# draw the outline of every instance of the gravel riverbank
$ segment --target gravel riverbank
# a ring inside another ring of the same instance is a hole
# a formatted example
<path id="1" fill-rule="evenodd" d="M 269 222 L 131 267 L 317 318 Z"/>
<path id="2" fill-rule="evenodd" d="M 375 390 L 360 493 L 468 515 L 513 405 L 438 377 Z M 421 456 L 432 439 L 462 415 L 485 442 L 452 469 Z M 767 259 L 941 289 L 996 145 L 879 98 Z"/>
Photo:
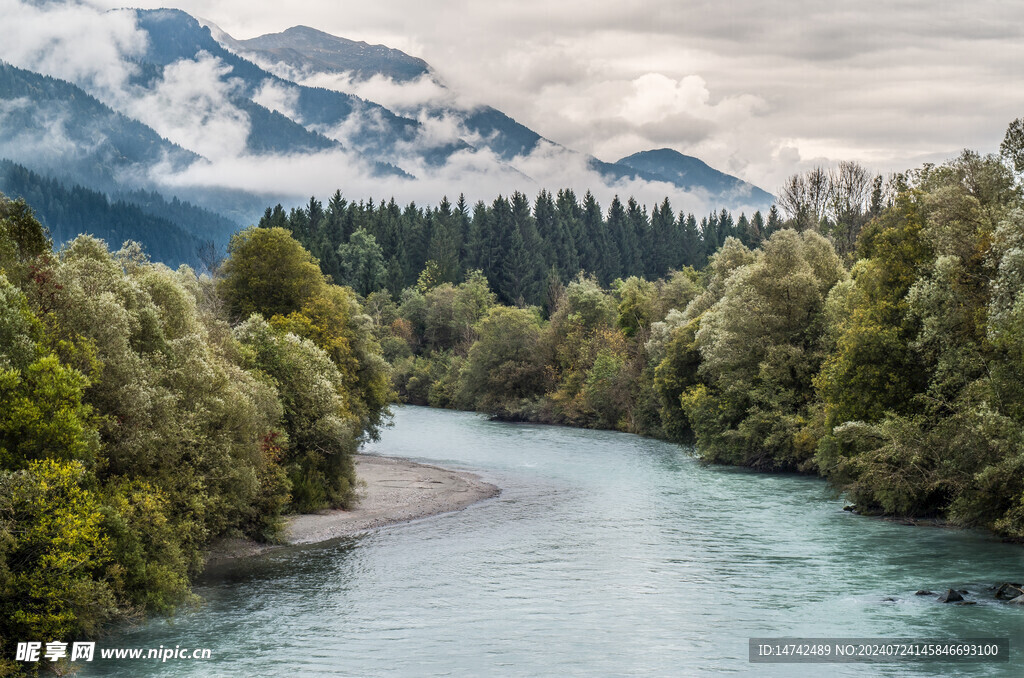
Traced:
<path id="1" fill-rule="evenodd" d="M 356 455 L 356 474 L 362 484 L 357 505 L 351 509 L 290 516 L 285 519 L 284 546 L 315 543 L 357 534 L 385 526 L 463 509 L 475 503 L 499 495 L 500 489 L 470 473 L 451 470 L 401 459 L 370 455 Z M 225 539 L 213 545 L 206 564 L 259 554 L 282 546 L 267 545 L 244 539 Z"/>

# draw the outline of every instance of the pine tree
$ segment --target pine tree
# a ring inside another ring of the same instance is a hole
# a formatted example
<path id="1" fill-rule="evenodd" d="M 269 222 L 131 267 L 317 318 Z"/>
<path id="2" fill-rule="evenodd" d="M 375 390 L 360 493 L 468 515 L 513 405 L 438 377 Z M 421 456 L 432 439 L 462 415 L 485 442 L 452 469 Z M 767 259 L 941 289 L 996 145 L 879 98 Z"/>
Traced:
<path id="1" fill-rule="evenodd" d="M 564 246 L 564 234 L 559 234 L 554 202 L 550 193 L 546 189 L 541 189 L 534 202 L 533 209 L 533 216 L 537 232 L 542 244 L 544 262 L 547 268 L 554 267 L 558 269 L 559 262 L 563 255 L 561 250 Z"/>
<path id="2" fill-rule="evenodd" d="M 736 223 L 735 229 L 736 237 L 738 237 L 743 244 L 749 248 L 755 246 L 750 243 L 750 228 L 749 221 L 744 213 L 742 213 Z"/>
<path id="3" fill-rule="evenodd" d="M 526 268 L 523 272 L 521 296 L 530 304 L 539 302 L 541 294 L 541 288 L 546 269 L 546 262 L 543 249 L 543 242 L 538 232 L 536 222 L 533 216 L 528 198 L 523 193 L 516 191 L 510 201 L 512 221 L 521 238 L 527 261 Z"/>
<path id="4" fill-rule="evenodd" d="M 309 201 L 306 208 L 307 221 L 305 227 L 305 231 L 298 234 L 300 242 L 305 238 L 310 239 L 318 232 L 325 217 L 325 213 L 321 202 L 313 196 Z"/>
<path id="5" fill-rule="evenodd" d="M 760 211 L 756 211 L 750 221 L 749 225 L 750 233 L 749 237 L 751 241 L 750 247 L 759 247 L 765 238 L 765 223 Z"/>
<path id="6" fill-rule="evenodd" d="M 401 219 L 402 228 L 406 242 L 405 257 L 403 261 L 403 270 L 405 274 L 406 286 L 414 285 L 427 260 L 427 250 L 429 245 L 431 224 L 428 223 L 422 210 L 416 206 L 415 202 L 410 202 L 403 212 Z"/>
<path id="7" fill-rule="evenodd" d="M 776 205 L 773 204 L 769 211 L 763 235 L 763 239 L 767 240 L 775 233 L 783 228 L 783 220 Z"/>
<path id="8" fill-rule="evenodd" d="M 672 266 L 673 260 L 672 250 L 673 244 L 673 234 L 675 222 L 675 214 L 667 196 L 661 204 L 652 210 L 651 219 L 651 232 L 650 243 L 652 254 L 653 268 L 651 272 L 652 277 L 657 278 L 664 277 Z"/>
<path id="9" fill-rule="evenodd" d="M 478 201 L 474 207 L 468 230 L 469 234 L 465 242 L 464 266 L 466 270 L 488 270 L 490 266 L 490 253 L 488 244 L 490 239 L 490 220 L 488 210 L 483 201 Z"/>
<path id="10" fill-rule="evenodd" d="M 727 210 L 723 208 L 718 215 L 718 239 L 719 243 L 724 243 L 727 238 L 736 236 L 735 228 L 732 216 Z"/>
<path id="11" fill-rule="evenodd" d="M 512 222 L 510 205 L 504 197 L 499 195 L 492 203 L 487 213 L 488 237 L 482 248 L 485 258 L 482 268 L 492 287 L 505 303 L 514 302 L 512 298 L 508 296 L 504 276 L 505 260 L 512 242 L 511 232 L 515 230 Z"/>
<path id="12" fill-rule="evenodd" d="M 630 259 L 627 251 L 631 246 L 628 235 L 629 225 L 626 210 L 616 194 L 609 207 L 606 228 L 608 235 L 610 255 L 605 257 L 606 273 L 609 281 L 623 276 L 624 270 L 623 259 Z"/>
<path id="13" fill-rule="evenodd" d="M 464 272 L 470 271 L 473 267 L 468 264 L 469 258 L 469 243 L 471 236 L 471 222 L 468 205 L 464 194 L 460 194 L 459 198 L 455 205 L 454 216 L 459 232 L 460 251 L 459 258 L 460 280 Z"/>
<path id="14" fill-rule="evenodd" d="M 457 282 L 460 272 L 461 228 L 446 196 L 432 213 L 432 231 L 429 245 L 427 249 L 427 259 L 436 263 L 439 282 Z"/>
<path id="15" fill-rule="evenodd" d="M 718 218 L 716 213 L 712 212 L 709 216 L 702 219 L 701 224 L 701 233 L 704 246 L 704 256 L 705 260 L 711 257 L 717 251 L 724 241 L 719 240 L 718 223 Z"/>
<path id="16" fill-rule="evenodd" d="M 328 202 L 327 212 L 323 231 L 328 240 L 336 245 L 347 241 L 351 234 L 350 232 L 345 232 L 345 222 L 348 217 L 348 203 L 342 196 L 341 191 L 337 190 L 332 196 Z"/>
<path id="17" fill-rule="evenodd" d="M 706 263 L 703 244 L 696 220 L 692 213 L 686 216 L 684 220 L 680 214 L 682 251 L 682 265 L 697 268 L 702 268 Z"/>
<path id="18" fill-rule="evenodd" d="M 524 243 L 521 232 L 518 228 L 511 228 L 508 232 L 508 238 L 505 244 L 500 273 L 499 298 L 521 307 L 527 305 L 530 296 L 533 292 L 533 267 L 531 257 Z"/>
<path id="19" fill-rule="evenodd" d="M 624 240 L 622 248 L 622 267 L 624 276 L 637 276 L 644 277 L 647 273 L 647 269 L 643 254 L 642 241 L 646 235 L 649 225 L 646 209 L 635 201 L 631 196 L 627 203 L 627 228 L 624 235 Z"/>
<path id="20" fill-rule="evenodd" d="M 559 190 L 555 204 L 555 218 L 557 237 L 557 246 L 559 271 L 563 281 L 570 280 L 578 274 L 582 268 L 580 257 L 580 246 L 577 238 L 581 230 L 580 210 L 574 194 L 571 190 Z"/>
<path id="21" fill-rule="evenodd" d="M 290 225 L 287 213 L 283 209 L 282 205 L 279 202 L 272 210 L 268 207 L 265 212 L 258 225 L 261 228 L 269 228 L 280 227 L 290 230 Z"/>
<path id="22" fill-rule="evenodd" d="M 588 190 L 584 197 L 580 224 L 581 232 L 577 242 L 579 246 L 581 268 L 595 275 L 603 281 L 601 244 L 604 228 L 604 222 L 600 207 L 592 193 Z"/>

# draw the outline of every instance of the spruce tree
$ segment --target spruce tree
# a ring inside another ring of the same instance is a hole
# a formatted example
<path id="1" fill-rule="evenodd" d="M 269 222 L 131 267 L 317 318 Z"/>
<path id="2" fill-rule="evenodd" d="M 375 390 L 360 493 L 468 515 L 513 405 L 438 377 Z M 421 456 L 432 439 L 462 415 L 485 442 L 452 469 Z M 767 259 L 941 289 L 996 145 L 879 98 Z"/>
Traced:
<path id="1" fill-rule="evenodd" d="M 749 226 L 751 243 L 750 247 L 760 247 L 765 237 L 765 223 L 760 211 L 756 211 L 750 221 Z"/>
<path id="2" fill-rule="evenodd" d="M 637 276 L 644 277 L 647 273 L 646 263 L 644 260 L 643 245 L 642 241 L 648 230 L 648 218 L 645 208 L 637 203 L 631 196 L 627 203 L 627 210 L 626 214 L 627 222 L 622 249 L 622 267 L 624 276 Z"/>
<path id="3" fill-rule="evenodd" d="M 471 236 L 471 220 L 469 211 L 469 207 L 464 194 L 460 194 L 459 198 L 455 205 L 453 218 L 454 218 L 459 231 L 459 237 L 460 247 L 459 258 L 460 280 L 464 272 L 472 270 L 468 263 L 469 257 L 469 243 Z"/>
<path id="4" fill-rule="evenodd" d="M 451 210 L 451 206 L 446 196 L 432 213 L 432 230 L 427 251 L 427 261 L 435 261 L 439 282 L 457 282 L 460 274 L 461 229 L 456 216 Z"/>
<path id="5" fill-rule="evenodd" d="M 655 278 L 664 277 L 672 266 L 673 255 L 671 251 L 673 244 L 673 233 L 675 222 L 675 217 L 673 209 L 667 196 L 663 202 L 652 210 L 651 219 L 651 232 L 650 243 L 652 250 L 652 260 L 654 265 L 650 275 Z"/>
<path id="6" fill-rule="evenodd" d="M 695 217 L 691 212 L 684 218 L 680 214 L 682 253 L 682 265 L 699 269 L 705 266 L 704 247 Z"/>
<path id="7" fill-rule="evenodd" d="M 543 242 L 538 231 L 528 198 L 523 193 L 516 191 L 510 201 L 512 220 L 520 235 L 526 255 L 527 263 L 523 281 L 521 294 L 530 304 L 539 302 L 541 295 L 541 288 L 547 267 L 544 252 Z"/>
<path id="8" fill-rule="evenodd" d="M 623 268 L 622 264 L 623 254 L 626 247 L 628 225 L 626 211 L 616 194 L 610 205 L 605 230 L 607 234 L 606 252 L 603 257 L 604 271 L 608 282 L 623 275 Z"/>
<path id="9" fill-rule="evenodd" d="M 723 244 L 727 238 L 736 236 L 735 228 L 732 216 L 727 210 L 723 208 L 718 215 L 718 241 Z"/>
<path id="10" fill-rule="evenodd" d="M 588 190 L 583 201 L 580 226 L 581 230 L 580 237 L 577 241 L 579 246 L 581 265 L 583 269 L 603 280 L 601 244 L 604 228 L 604 221 L 600 207 L 592 193 Z"/>
<path id="11" fill-rule="evenodd" d="M 763 239 L 768 239 L 775 233 L 783 228 L 783 220 L 776 205 L 773 204 L 769 211 L 763 235 Z"/>
<path id="12" fill-rule="evenodd" d="M 555 204 L 555 216 L 558 241 L 559 271 L 562 277 L 563 281 L 570 280 L 578 274 L 582 268 L 580 257 L 580 247 L 578 237 L 582 231 L 579 206 L 572 190 L 559 190 Z"/>

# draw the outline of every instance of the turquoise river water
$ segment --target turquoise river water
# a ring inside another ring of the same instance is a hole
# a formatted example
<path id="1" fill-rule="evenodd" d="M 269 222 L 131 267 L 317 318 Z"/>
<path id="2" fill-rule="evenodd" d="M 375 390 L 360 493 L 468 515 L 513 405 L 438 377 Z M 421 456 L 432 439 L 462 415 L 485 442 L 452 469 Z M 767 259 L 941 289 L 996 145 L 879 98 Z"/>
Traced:
<path id="1" fill-rule="evenodd" d="M 732 674 L 779 676 L 1024 676 L 1024 609 L 992 601 L 989 585 L 1024 578 L 1024 549 L 978 532 L 906 525 L 844 513 L 842 503 L 820 479 L 702 466 L 680 447 L 627 434 L 494 422 L 475 414 L 401 406 L 391 429 L 365 451 L 472 471 L 502 488 L 502 495 L 463 510 L 320 545 L 278 551 L 209 572 L 196 588 L 205 604 L 169 620 L 156 620 L 100 641 L 98 647 L 163 647 L 210 648 L 212 660 L 98 660 L 85 664 L 85 676 L 678 676 Z M 748 638 L 765 637 L 1011 638 L 1010 663 L 949 664 L 750 664 Z M 916 589 L 967 588 L 974 606 L 942 605 Z"/>

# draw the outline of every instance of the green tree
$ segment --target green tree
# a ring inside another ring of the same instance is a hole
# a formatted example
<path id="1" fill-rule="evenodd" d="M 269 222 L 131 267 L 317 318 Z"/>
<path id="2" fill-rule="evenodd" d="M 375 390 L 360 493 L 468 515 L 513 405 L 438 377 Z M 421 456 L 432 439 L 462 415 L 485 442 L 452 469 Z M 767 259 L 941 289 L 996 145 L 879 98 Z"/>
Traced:
<path id="1" fill-rule="evenodd" d="M 1024 118 L 1016 118 L 1008 127 L 1000 146 L 1000 151 L 1002 155 L 1018 174 L 1024 174 Z"/>
<path id="2" fill-rule="evenodd" d="M 301 308 L 304 302 L 325 282 L 317 261 L 283 228 L 266 229 L 251 227 L 233 235 L 228 248 L 229 257 L 224 264 L 218 290 L 225 301 L 233 317 L 244 319 L 255 312 L 269 318 L 274 315 L 286 315 Z"/>
<path id="3" fill-rule="evenodd" d="M 283 408 L 282 427 L 288 438 L 282 462 L 291 484 L 292 508 L 305 512 L 348 505 L 354 497 L 355 475 L 353 456 L 359 434 L 358 424 L 350 414 L 339 386 L 342 382 L 338 369 L 327 354 L 312 342 L 292 334 L 276 331 L 259 316 L 253 316 L 234 331 L 244 349 L 247 366 L 265 373 L 272 380 L 280 395 Z"/>
<path id="4" fill-rule="evenodd" d="M 545 393 L 546 379 L 544 367 L 538 351 L 542 325 L 538 315 L 534 310 L 496 306 L 489 310 L 477 327 L 478 340 L 471 347 L 463 377 L 463 389 L 478 410 L 512 418 L 521 417 L 532 401 Z"/>
<path id="5" fill-rule="evenodd" d="M 28 268 L 33 260 L 51 251 L 51 243 L 44 228 L 35 218 L 31 209 L 23 200 L 10 200 L 0 193 L 0 271 L 16 284 L 23 282 L 28 274 Z"/>
<path id="6" fill-rule="evenodd" d="M 359 228 L 352 235 L 349 241 L 339 245 L 337 250 L 341 278 L 340 282 L 351 287 L 359 294 L 365 296 L 383 287 L 386 281 L 387 271 L 384 265 L 383 253 L 375 238 L 363 228 Z"/>
<path id="7" fill-rule="evenodd" d="M 806 468 L 812 461 L 816 440 L 808 431 L 814 392 L 812 380 L 825 356 L 823 332 L 823 308 L 828 291 L 847 274 L 829 242 L 815 233 L 784 230 L 771 237 L 752 264 L 740 268 L 726 280 L 724 294 L 702 317 L 696 337 L 702 360 L 700 374 L 707 383 L 690 388 L 680 399 L 693 426 L 702 455 L 709 460 L 768 468 Z"/>
<path id="8" fill-rule="evenodd" d="M 87 488 L 92 484 L 83 463 L 76 461 L 37 460 L 18 472 L 0 471 L 0 613 L 3 632 L 0 641 L 5 657 L 13 657 L 15 641 L 37 638 L 77 638 L 96 635 L 119 612 L 113 591 L 103 574 L 112 557 L 109 540 L 102 530 L 102 508 L 95 492 Z"/>
<path id="9" fill-rule="evenodd" d="M 451 205 L 445 196 L 434 213 L 433 228 L 427 252 L 427 260 L 435 262 L 438 268 L 439 282 L 446 282 L 455 283 L 459 278 L 461 272 L 460 253 L 462 246 L 462 232 L 458 213 L 453 213 Z"/>
<path id="10" fill-rule="evenodd" d="M 911 347 L 915 326 L 907 316 L 906 296 L 930 253 L 922 233 L 924 226 L 920 195 L 905 194 L 895 206 L 869 225 L 862 234 L 859 250 L 861 260 L 852 269 L 850 282 L 837 286 L 828 301 L 829 330 L 835 347 L 828 356 L 816 381 L 830 427 L 845 421 L 875 421 L 887 410 L 911 412 L 912 396 L 922 388 L 923 367 Z"/>

